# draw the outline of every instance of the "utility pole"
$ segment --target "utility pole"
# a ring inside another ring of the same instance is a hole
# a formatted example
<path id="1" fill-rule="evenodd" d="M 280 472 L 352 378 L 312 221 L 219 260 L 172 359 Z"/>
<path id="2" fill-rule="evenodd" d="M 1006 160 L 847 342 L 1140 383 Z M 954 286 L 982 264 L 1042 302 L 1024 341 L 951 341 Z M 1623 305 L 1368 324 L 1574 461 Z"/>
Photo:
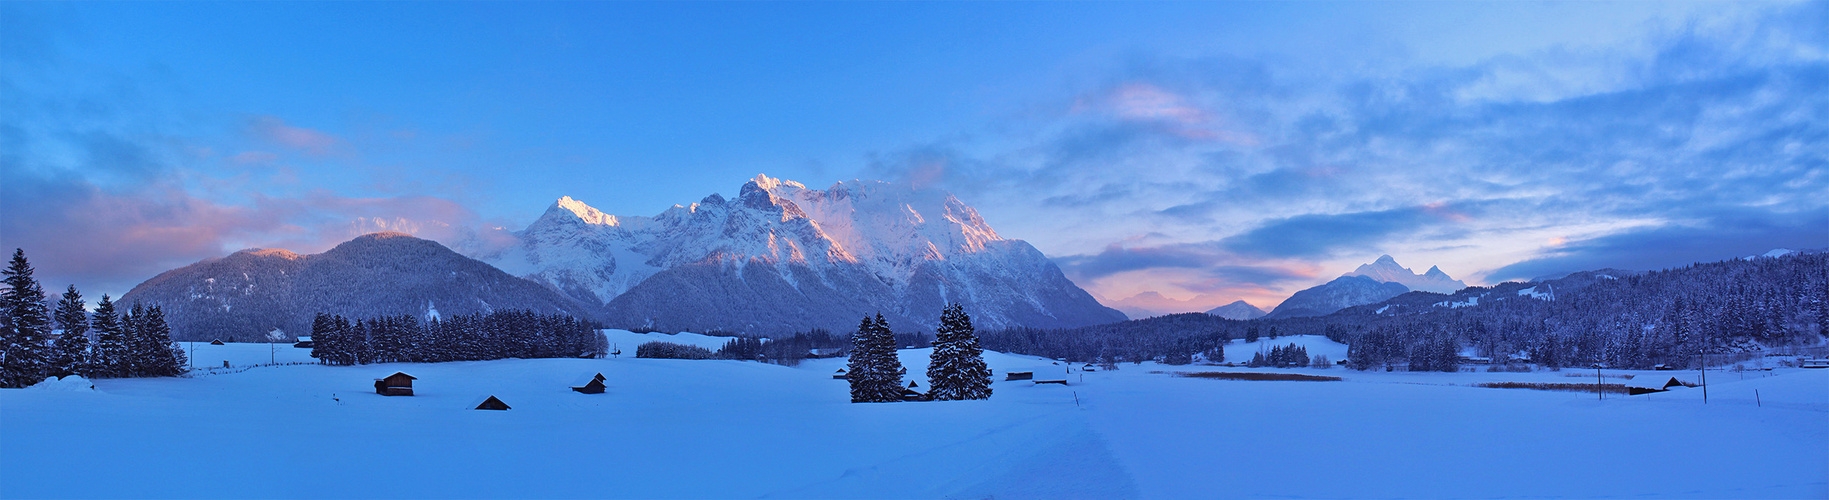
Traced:
<path id="1" fill-rule="evenodd" d="M 1604 400 L 1604 394 L 1602 386 L 1603 383 L 1602 370 L 1603 365 L 1599 363 L 1595 363 L 1592 365 L 1596 370 L 1597 378 L 1596 391 L 1598 400 Z"/>
<path id="2" fill-rule="evenodd" d="M 1705 330 L 1702 335 L 1701 347 L 1699 350 L 1701 372 L 1700 379 L 1702 389 L 1704 404 L 1708 403 L 1707 385 L 1706 378 L 1706 350 L 1707 338 Z"/>

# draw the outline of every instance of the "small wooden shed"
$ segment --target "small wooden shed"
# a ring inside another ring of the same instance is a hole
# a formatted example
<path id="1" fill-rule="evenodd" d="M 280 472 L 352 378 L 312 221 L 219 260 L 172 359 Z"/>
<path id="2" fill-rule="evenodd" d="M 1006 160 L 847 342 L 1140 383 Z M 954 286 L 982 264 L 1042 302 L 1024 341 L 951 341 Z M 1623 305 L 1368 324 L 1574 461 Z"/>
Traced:
<path id="1" fill-rule="evenodd" d="M 1829 368 L 1829 359 L 1804 359 L 1800 361 L 1800 366 L 1803 368 Z"/>
<path id="2" fill-rule="evenodd" d="M 1655 375 L 1647 374 L 1640 374 L 1625 382 L 1629 395 L 1637 395 L 1658 392 L 1663 392 L 1673 387 L 1681 388 L 1691 386 L 1675 376 L 1660 374 Z"/>
<path id="3" fill-rule="evenodd" d="M 605 392 L 606 387 L 605 383 L 606 379 L 600 372 L 593 376 L 581 379 L 581 383 L 574 385 L 571 389 L 577 392 L 587 394 L 600 394 Z"/>
<path id="4" fill-rule="evenodd" d="M 512 408 L 494 396 L 490 395 L 475 406 L 474 409 L 481 410 L 508 410 Z"/>
<path id="5" fill-rule="evenodd" d="M 417 378 L 399 371 L 384 378 L 376 379 L 374 385 L 377 394 L 388 396 L 410 396 L 414 395 L 412 383 Z"/>
<path id="6" fill-rule="evenodd" d="M 219 339 L 215 339 L 210 342 L 209 345 L 226 345 L 223 341 Z"/>
<path id="7" fill-rule="evenodd" d="M 836 371 L 832 377 L 834 379 L 847 379 L 848 377 L 846 370 L 841 368 Z"/>
<path id="8" fill-rule="evenodd" d="M 1026 371 L 1018 372 L 1013 371 L 1006 374 L 1006 381 L 1031 380 L 1033 379 L 1033 372 Z"/>
<path id="9" fill-rule="evenodd" d="M 313 348 L 315 345 L 311 336 L 300 336 L 294 346 L 297 348 Z"/>

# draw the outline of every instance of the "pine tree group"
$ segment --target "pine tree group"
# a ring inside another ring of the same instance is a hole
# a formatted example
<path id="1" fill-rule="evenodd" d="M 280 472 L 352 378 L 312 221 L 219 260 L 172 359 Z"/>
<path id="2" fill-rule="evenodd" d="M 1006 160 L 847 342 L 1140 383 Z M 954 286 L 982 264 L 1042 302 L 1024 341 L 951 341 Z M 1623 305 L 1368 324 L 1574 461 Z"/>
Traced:
<path id="1" fill-rule="evenodd" d="M 879 314 L 873 318 L 866 316 L 852 338 L 853 347 L 847 368 L 847 377 L 849 381 L 852 402 L 890 402 L 901 401 L 904 388 L 901 377 L 907 372 L 900 362 L 896 352 L 895 336 L 884 318 Z"/>
<path id="2" fill-rule="evenodd" d="M 118 377 L 161 377 L 182 375 L 186 364 L 184 353 L 171 341 L 169 325 L 159 307 L 145 308 L 137 305 L 125 316 L 117 315 L 115 306 L 105 294 L 93 314 L 86 314 L 81 295 L 73 285 L 68 288 L 52 314 L 41 286 L 32 276 L 33 271 L 22 250 L 17 250 L 4 273 L 5 289 L 0 289 L 0 350 L 0 387 L 27 387 L 52 376 L 80 375 L 97 378 Z M 51 341 L 53 321 L 61 332 L 55 341 Z M 93 341 L 88 337 L 92 331 L 96 337 Z"/>
<path id="3" fill-rule="evenodd" d="M 959 304 L 950 304 L 943 310 L 927 374 L 930 381 L 929 397 L 935 401 L 954 400 L 987 399 L 991 394 L 991 373 L 983 358 L 976 334 L 970 318 Z"/>
<path id="4" fill-rule="evenodd" d="M 339 315 L 317 314 L 312 322 L 313 357 L 325 364 L 338 365 L 401 362 L 434 362 L 526 358 L 589 358 L 602 356 L 608 347 L 604 337 L 583 321 L 565 315 L 543 315 L 527 311 L 497 311 L 487 314 L 459 315 L 423 323 L 411 316 L 391 316 L 352 321 Z"/>

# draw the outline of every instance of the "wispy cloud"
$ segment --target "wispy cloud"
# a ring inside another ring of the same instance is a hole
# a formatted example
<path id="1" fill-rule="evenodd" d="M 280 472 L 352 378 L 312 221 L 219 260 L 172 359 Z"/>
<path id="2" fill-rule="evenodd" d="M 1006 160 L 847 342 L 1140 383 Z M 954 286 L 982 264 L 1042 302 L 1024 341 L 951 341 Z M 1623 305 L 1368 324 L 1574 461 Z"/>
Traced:
<path id="1" fill-rule="evenodd" d="M 291 125 L 281 118 L 263 115 L 251 117 L 249 121 L 248 130 L 253 136 L 272 144 L 315 156 L 347 155 L 353 152 L 347 142 L 333 135 L 314 129 Z"/>

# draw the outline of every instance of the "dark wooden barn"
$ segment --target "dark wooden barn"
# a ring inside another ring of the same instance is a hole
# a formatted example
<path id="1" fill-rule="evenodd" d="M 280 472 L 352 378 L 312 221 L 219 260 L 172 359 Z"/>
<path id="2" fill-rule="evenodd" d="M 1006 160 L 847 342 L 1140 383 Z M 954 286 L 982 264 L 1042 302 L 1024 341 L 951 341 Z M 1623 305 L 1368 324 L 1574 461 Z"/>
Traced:
<path id="1" fill-rule="evenodd" d="M 912 380 L 907 387 L 902 390 L 901 399 L 904 401 L 927 401 L 931 400 L 931 395 L 914 390 L 919 385 Z"/>
<path id="2" fill-rule="evenodd" d="M 600 373 L 598 373 L 593 376 L 583 379 L 583 382 L 570 388 L 577 392 L 587 394 L 600 394 L 605 392 L 606 387 L 605 382 L 607 378 Z"/>
<path id="3" fill-rule="evenodd" d="M 218 339 L 214 340 L 213 340 L 208 344 L 211 345 L 225 345 L 225 344 L 222 340 Z"/>
<path id="4" fill-rule="evenodd" d="M 300 336 L 294 346 L 297 348 L 313 348 L 315 344 L 310 336 Z"/>
<path id="5" fill-rule="evenodd" d="M 503 402 L 495 396 L 491 395 L 479 403 L 474 409 L 481 410 L 509 410 L 511 407 Z"/>
<path id="6" fill-rule="evenodd" d="M 1626 382 L 1629 395 L 1638 395 L 1665 391 L 1673 387 L 1679 388 L 1692 386 L 1675 376 L 1661 374 L 1655 375 L 1641 374 L 1634 377 Z"/>
<path id="7" fill-rule="evenodd" d="M 848 378 L 846 370 L 842 368 L 839 368 L 832 377 L 834 379 L 846 379 Z"/>
<path id="8" fill-rule="evenodd" d="M 1008 372 L 1006 375 L 1006 381 L 1029 380 L 1033 380 L 1033 372 L 1023 371 L 1025 372 Z"/>
<path id="9" fill-rule="evenodd" d="M 384 378 L 375 380 L 374 386 L 377 393 L 386 396 L 410 396 L 414 395 L 412 384 L 417 378 L 401 372 L 397 372 Z"/>

